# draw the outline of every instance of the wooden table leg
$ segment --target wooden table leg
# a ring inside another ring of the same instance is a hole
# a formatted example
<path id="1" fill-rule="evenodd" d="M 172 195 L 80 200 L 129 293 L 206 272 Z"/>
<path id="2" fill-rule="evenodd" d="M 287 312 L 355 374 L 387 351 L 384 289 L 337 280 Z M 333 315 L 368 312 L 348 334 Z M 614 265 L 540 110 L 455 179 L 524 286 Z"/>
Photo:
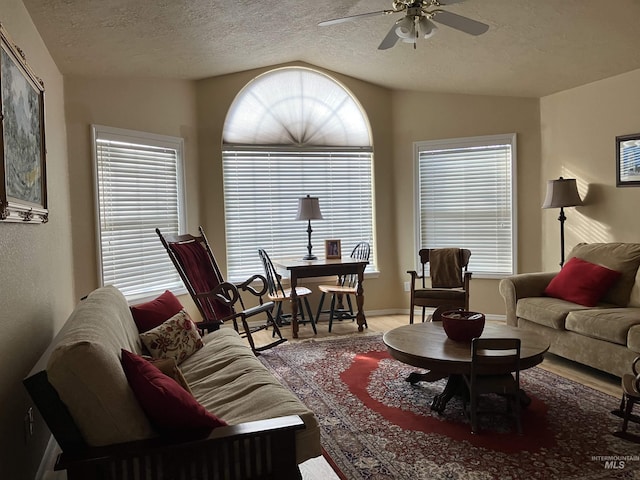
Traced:
<path id="1" fill-rule="evenodd" d="M 358 283 L 356 291 L 357 315 L 356 317 L 358 326 L 358 331 L 361 332 L 364 330 L 364 325 L 366 325 L 366 319 L 364 313 L 363 307 L 364 303 L 364 291 L 363 287 L 364 277 L 364 270 L 365 266 L 364 266 L 358 270 Z"/>
<path id="2" fill-rule="evenodd" d="M 466 389 L 466 385 L 462 376 L 463 375 L 449 375 L 447 383 L 443 391 L 434 397 L 431 404 L 431 410 L 441 414 L 444 410 L 449 400 L 456 395 L 464 394 Z"/>
<path id="3" fill-rule="evenodd" d="M 297 283 L 297 277 L 293 271 L 290 278 L 291 294 L 290 293 L 291 310 L 292 338 L 298 338 L 298 322 L 297 318 L 298 308 L 298 299 L 296 291 Z"/>

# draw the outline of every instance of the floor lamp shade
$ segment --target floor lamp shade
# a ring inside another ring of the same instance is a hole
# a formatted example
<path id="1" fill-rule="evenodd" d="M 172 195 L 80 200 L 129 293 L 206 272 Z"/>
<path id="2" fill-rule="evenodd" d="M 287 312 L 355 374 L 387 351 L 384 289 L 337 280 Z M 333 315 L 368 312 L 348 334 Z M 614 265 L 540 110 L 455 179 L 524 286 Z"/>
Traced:
<path id="1" fill-rule="evenodd" d="M 545 200 L 542 206 L 543 209 L 554 208 L 560 208 L 560 214 L 558 218 L 560 222 L 561 258 L 560 266 L 562 267 L 564 263 L 564 223 L 566 219 L 564 212 L 564 207 L 578 206 L 583 204 L 579 196 L 575 179 L 566 179 L 560 177 L 556 180 L 549 180 L 547 183 L 547 190 Z"/>
<path id="2" fill-rule="evenodd" d="M 311 224 L 311 220 L 322 220 L 323 218 L 320 210 L 318 197 L 311 197 L 308 195 L 305 197 L 299 198 L 297 215 L 296 220 L 304 220 L 308 221 L 308 226 L 307 230 L 308 236 L 308 243 L 307 247 L 308 253 L 303 259 L 306 260 L 314 260 L 318 258 L 312 254 L 311 233 L 312 233 Z"/>
<path id="3" fill-rule="evenodd" d="M 549 180 L 547 183 L 547 187 L 546 198 L 541 208 L 558 208 L 582 205 L 582 201 L 579 196 L 575 179 L 565 179 L 561 177 L 556 180 Z"/>

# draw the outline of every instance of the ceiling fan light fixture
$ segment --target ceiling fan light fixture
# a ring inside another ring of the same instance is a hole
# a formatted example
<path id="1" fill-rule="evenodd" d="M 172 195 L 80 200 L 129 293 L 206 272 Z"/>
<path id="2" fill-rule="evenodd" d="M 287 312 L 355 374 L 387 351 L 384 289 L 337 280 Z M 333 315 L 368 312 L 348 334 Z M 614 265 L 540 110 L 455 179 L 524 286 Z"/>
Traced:
<path id="1" fill-rule="evenodd" d="M 433 22 L 426 17 L 422 16 L 419 21 L 419 26 L 420 32 L 423 38 L 427 39 L 431 37 L 436 33 L 437 27 Z"/>
<path id="2" fill-rule="evenodd" d="M 397 36 L 402 39 L 406 39 L 415 36 L 415 27 L 413 19 L 408 16 L 406 16 L 396 22 L 396 27 L 395 31 Z"/>

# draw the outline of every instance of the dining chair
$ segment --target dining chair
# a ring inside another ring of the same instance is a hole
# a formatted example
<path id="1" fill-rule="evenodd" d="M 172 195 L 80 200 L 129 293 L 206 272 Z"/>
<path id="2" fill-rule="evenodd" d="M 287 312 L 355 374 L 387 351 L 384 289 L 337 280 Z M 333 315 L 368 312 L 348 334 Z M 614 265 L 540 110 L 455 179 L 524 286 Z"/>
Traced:
<path id="1" fill-rule="evenodd" d="M 283 302 L 291 300 L 291 289 L 284 289 L 281 283 L 281 275 L 278 274 L 266 250 L 262 249 L 258 249 L 258 253 L 264 268 L 269 300 L 275 303 L 276 307 L 276 312 L 274 315 L 275 322 L 279 325 L 289 324 L 291 316 L 291 313 L 284 313 Z M 311 294 L 311 290 L 305 287 L 297 286 L 295 291 L 297 296 L 299 317 L 298 323 L 301 324 L 311 323 L 314 334 L 317 333 L 316 325 L 314 320 L 308 298 Z M 303 302 L 306 309 L 308 321 L 303 308 Z"/>
<path id="2" fill-rule="evenodd" d="M 420 249 L 419 254 L 421 272 L 419 273 L 414 270 L 406 271 L 411 275 L 410 290 L 410 324 L 414 324 L 414 308 L 417 306 L 422 308 L 422 322 L 425 322 L 425 313 L 426 307 L 436 307 L 444 305 L 463 308 L 465 310 L 469 310 L 469 290 L 472 273 L 467 271 L 468 264 L 471 254 L 470 250 L 458 248 L 445 248 L 441 249 Z M 431 287 L 427 286 L 427 264 L 429 264 L 429 275 L 431 279 Z"/>
<path id="3" fill-rule="evenodd" d="M 337 319 L 341 321 L 345 319 L 355 320 L 356 316 L 354 313 L 351 297 L 356 295 L 358 280 L 357 273 L 338 276 L 335 284 L 331 285 L 318 285 L 321 295 L 316 315 L 316 323 L 319 319 L 321 314 L 325 313 L 329 313 L 329 320 L 328 331 L 331 332 L 333 320 Z M 349 258 L 360 260 L 364 260 L 368 261 L 370 256 L 370 244 L 367 242 L 359 242 L 353 249 Z M 331 295 L 331 301 L 329 310 L 322 310 L 326 294 Z M 346 299 L 347 306 L 343 305 Z M 369 327 L 365 322 L 364 326 Z"/>
<path id="4" fill-rule="evenodd" d="M 470 415 L 472 433 L 479 432 L 478 418 L 479 414 L 492 414 L 501 413 L 511 417 L 515 420 L 518 433 L 522 433 L 520 414 L 520 360 L 521 340 L 517 338 L 474 338 L 471 343 L 471 353 L 472 357 L 470 373 L 462 376 L 468 388 L 469 402 L 465 401 L 465 410 Z M 484 405 L 497 400 L 499 396 L 507 400 L 507 410 L 501 412 L 496 409 L 481 409 L 479 405 L 480 397 L 489 394 L 498 394 L 485 399 Z"/>
<path id="5" fill-rule="evenodd" d="M 189 234 L 177 235 L 162 234 L 157 227 L 156 232 L 202 317 L 202 321 L 195 324 L 200 330 L 209 332 L 219 329 L 224 322 L 231 321 L 235 330 L 247 339 L 254 354 L 273 347 L 286 341 L 283 337 L 272 315 L 275 303 L 262 301 L 268 289 L 266 279 L 260 275 L 253 275 L 242 283 L 234 284 L 225 281 L 202 228 L 199 226 L 199 236 L 194 236 Z M 273 342 L 259 346 L 254 343 L 253 333 L 272 327 L 274 337 L 279 337 Z M 250 294 L 258 304 L 251 307 L 246 307 L 240 292 Z M 248 323 L 247 319 L 264 313 L 265 321 Z M 238 318 L 243 326 L 241 331 L 239 327 Z"/>
<path id="6" fill-rule="evenodd" d="M 627 431 L 629 422 L 640 424 L 640 415 L 632 414 L 633 406 L 640 403 L 640 355 L 634 359 L 632 366 L 632 373 L 628 373 L 624 374 L 621 380 L 623 394 L 619 409 L 612 411 L 613 414 L 623 419 L 622 425 L 620 430 L 613 433 L 613 435 L 636 443 L 640 443 L 640 435 Z"/>

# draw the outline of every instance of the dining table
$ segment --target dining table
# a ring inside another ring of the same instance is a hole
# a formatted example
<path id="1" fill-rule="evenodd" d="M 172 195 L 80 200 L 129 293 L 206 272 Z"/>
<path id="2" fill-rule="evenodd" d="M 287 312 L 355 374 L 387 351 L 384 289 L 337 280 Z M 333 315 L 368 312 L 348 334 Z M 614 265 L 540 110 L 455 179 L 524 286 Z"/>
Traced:
<path id="1" fill-rule="evenodd" d="M 300 278 L 337 276 L 353 274 L 357 274 L 358 280 L 356 290 L 356 301 L 357 309 L 356 320 L 359 332 L 362 332 L 366 323 L 366 318 L 364 312 L 364 272 L 369 261 L 350 258 L 320 258 L 312 260 L 289 258 L 274 259 L 273 263 L 276 269 L 288 273 L 290 279 L 291 297 L 290 295 L 292 334 L 293 338 L 298 338 L 298 298 L 296 294 L 297 283 Z"/>

